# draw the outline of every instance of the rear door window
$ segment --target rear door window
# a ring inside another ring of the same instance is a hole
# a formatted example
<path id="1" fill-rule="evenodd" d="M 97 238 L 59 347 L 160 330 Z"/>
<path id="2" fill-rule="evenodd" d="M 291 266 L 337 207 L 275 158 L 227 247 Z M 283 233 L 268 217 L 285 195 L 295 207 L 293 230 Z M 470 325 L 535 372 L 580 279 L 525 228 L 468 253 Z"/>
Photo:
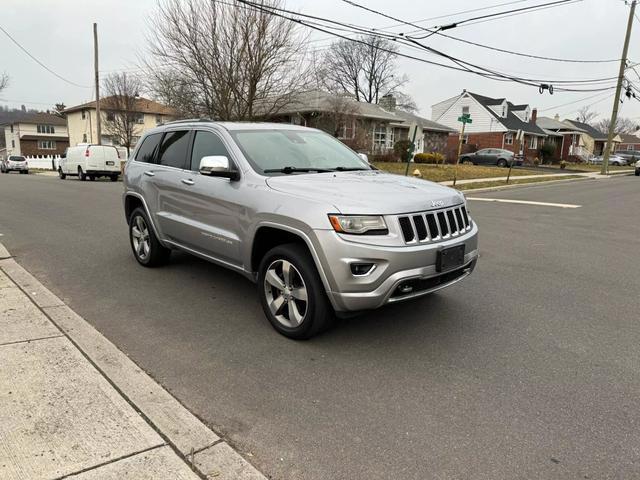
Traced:
<path id="1" fill-rule="evenodd" d="M 162 137 L 162 133 L 155 133 L 157 134 L 152 134 L 146 137 L 137 152 L 135 158 L 135 160 L 139 162 L 150 163 L 155 163 L 155 153 L 157 149 L 159 143 Z"/>
<path id="2" fill-rule="evenodd" d="M 190 164 L 191 170 L 198 171 L 200 164 L 202 158 L 206 156 L 226 156 L 231 161 L 227 150 L 219 136 L 211 132 L 205 131 L 196 131 L 192 152 Z"/>
<path id="3" fill-rule="evenodd" d="M 157 156 L 158 158 L 157 163 L 166 166 L 184 169 L 186 165 L 187 155 L 189 145 L 190 131 L 186 130 L 179 131 L 170 131 L 165 134 L 159 148 Z"/>

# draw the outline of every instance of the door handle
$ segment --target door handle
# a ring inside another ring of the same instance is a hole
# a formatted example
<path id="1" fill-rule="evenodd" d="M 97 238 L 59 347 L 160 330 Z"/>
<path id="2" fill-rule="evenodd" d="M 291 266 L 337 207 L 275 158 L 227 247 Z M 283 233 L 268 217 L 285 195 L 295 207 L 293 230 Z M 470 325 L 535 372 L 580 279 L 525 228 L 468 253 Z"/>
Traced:
<path id="1" fill-rule="evenodd" d="M 187 185 L 194 185 L 195 182 L 193 180 L 189 179 L 181 179 L 181 182 Z"/>
<path id="2" fill-rule="evenodd" d="M 156 176 L 155 175 L 155 173 L 151 171 L 144 171 L 144 174 L 150 177 Z"/>

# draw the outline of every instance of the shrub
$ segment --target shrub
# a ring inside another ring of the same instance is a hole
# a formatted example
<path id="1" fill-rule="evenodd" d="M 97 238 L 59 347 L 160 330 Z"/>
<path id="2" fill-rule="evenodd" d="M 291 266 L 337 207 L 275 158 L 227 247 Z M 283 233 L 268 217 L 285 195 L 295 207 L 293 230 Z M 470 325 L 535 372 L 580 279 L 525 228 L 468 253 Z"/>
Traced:
<path id="1" fill-rule="evenodd" d="M 394 143 L 394 151 L 395 155 L 399 157 L 401 162 L 408 162 L 411 158 L 411 150 L 413 143 L 409 140 L 400 140 Z"/>
<path id="2" fill-rule="evenodd" d="M 432 164 L 436 164 L 444 162 L 444 155 L 437 152 L 430 153 L 419 153 L 414 156 L 414 163 Z"/>
<path id="3" fill-rule="evenodd" d="M 553 159 L 551 158 L 555 155 L 556 149 L 556 145 L 552 142 L 546 141 L 539 147 L 538 151 L 543 162 Z"/>
<path id="4" fill-rule="evenodd" d="M 398 157 L 392 153 L 386 153 L 384 154 L 374 154 L 368 155 L 370 164 L 371 163 L 382 162 L 396 162 L 398 161 Z"/>
<path id="5" fill-rule="evenodd" d="M 567 162 L 564 160 L 563 159 L 560 163 L 560 169 L 565 169 L 567 165 Z"/>
<path id="6" fill-rule="evenodd" d="M 537 156 L 533 161 L 533 165 L 537 167 L 538 166 L 540 165 L 540 160 Z"/>

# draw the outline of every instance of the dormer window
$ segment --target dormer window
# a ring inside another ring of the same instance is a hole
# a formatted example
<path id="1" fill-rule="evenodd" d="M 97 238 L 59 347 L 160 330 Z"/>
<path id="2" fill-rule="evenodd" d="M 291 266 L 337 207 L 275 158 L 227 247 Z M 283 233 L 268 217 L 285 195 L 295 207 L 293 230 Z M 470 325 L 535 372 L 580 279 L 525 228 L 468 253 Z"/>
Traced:
<path id="1" fill-rule="evenodd" d="M 463 106 L 462 109 L 462 113 L 463 117 L 465 115 L 469 115 L 470 111 L 469 113 L 469 106 Z"/>
<path id="2" fill-rule="evenodd" d="M 503 105 L 502 110 L 502 117 L 506 117 L 507 115 L 507 105 Z"/>

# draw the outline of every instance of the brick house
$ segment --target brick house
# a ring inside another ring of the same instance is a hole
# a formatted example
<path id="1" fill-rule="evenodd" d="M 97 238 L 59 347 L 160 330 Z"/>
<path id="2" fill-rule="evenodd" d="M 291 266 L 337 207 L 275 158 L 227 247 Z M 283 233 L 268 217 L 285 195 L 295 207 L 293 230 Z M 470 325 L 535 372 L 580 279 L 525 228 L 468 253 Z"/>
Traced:
<path id="1" fill-rule="evenodd" d="M 616 151 L 640 151 L 640 137 L 633 134 L 619 134 L 621 141 L 616 147 Z"/>
<path id="2" fill-rule="evenodd" d="M 557 160 L 577 160 L 586 161 L 593 154 L 586 147 L 582 136 L 587 132 L 566 121 L 560 121 L 559 117 L 557 114 L 554 118 L 546 117 L 538 117 L 536 123 L 548 136 L 547 141 L 555 144 L 556 150 L 553 158 Z"/>
<path id="3" fill-rule="evenodd" d="M 415 153 L 439 151 L 444 152 L 449 133 L 455 131 L 448 127 L 397 108 L 395 98 L 391 95 L 384 96 L 378 104 L 359 102 L 351 97 L 332 94 L 318 89 L 297 94 L 288 105 L 281 109 L 277 114 L 266 117 L 267 120 L 302 125 L 323 130 L 331 134 L 356 151 L 376 155 L 384 155 L 392 152 L 396 141 L 407 138 L 411 125 L 416 124 L 417 128 Z"/>
<path id="4" fill-rule="evenodd" d="M 69 141 L 65 119 L 49 113 L 24 113 L 20 114 L 8 123 L 3 125 L 6 149 L 6 155 L 21 155 L 31 157 L 43 157 L 61 155 L 69 145 Z"/>
<path id="5" fill-rule="evenodd" d="M 491 98 L 463 90 L 461 94 L 440 102 L 432 106 L 432 120 L 449 127 L 458 132 L 462 126 L 457 117 L 468 113 L 471 117 L 472 123 L 466 125 L 462 148 L 466 151 L 487 148 L 496 148 L 509 150 L 530 160 L 539 156 L 538 149 L 548 135 L 536 124 L 537 111 L 526 104 L 516 105 L 504 98 Z M 458 141 L 459 134 L 450 134 L 448 140 L 447 155 L 449 159 L 456 160 Z"/>

